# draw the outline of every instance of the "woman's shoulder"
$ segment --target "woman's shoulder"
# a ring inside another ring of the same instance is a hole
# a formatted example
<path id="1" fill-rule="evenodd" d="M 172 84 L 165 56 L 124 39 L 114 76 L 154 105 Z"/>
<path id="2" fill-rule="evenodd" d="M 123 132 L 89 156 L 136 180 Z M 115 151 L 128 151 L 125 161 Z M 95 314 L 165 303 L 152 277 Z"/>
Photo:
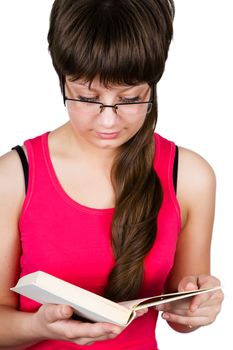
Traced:
<path id="1" fill-rule="evenodd" d="M 3 177 L 12 177 L 14 178 L 16 174 L 15 173 L 16 170 L 19 170 L 20 161 L 16 151 L 14 150 L 12 150 L 0 156 L 0 176 Z"/>
<path id="2" fill-rule="evenodd" d="M 216 178 L 215 173 L 212 167 L 207 160 L 197 153 L 189 149 L 179 146 L 179 161 L 178 172 L 177 191 L 177 195 L 182 208 L 184 208 L 184 211 L 188 211 L 199 208 L 203 205 L 209 205 L 213 202 L 215 197 L 216 183 Z"/>
<path id="3" fill-rule="evenodd" d="M 19 209 L 19 208 L 22 203 L 24 199 L 25 194 L 24 189 L 24 176 L 22 167 L 20 159 L 16 151 L 12 150 L 0 156 L 0 205 L 4 203 L 6 206 L 9 202 L 11 208 Z"/>
<path id="4" fill-rule="evenodd" d="M 184 147 L 178 145 L 173 141 L 166 138 L 157 133 L 154 134 L 155 141 L 158 144 L 166 147 L 172 144 L 178 147 L 179 159 L 179 173 L 180 177 L 184 177 L 183 180 L 187 180 L 188 184 L 192 180 L 196 180 L 200 184 L 205 181 L 209 182 L 211 180 L 215 179 L 215 174 L 213 169 L 209 162 L 201 155 L 194 151 Z"/>
<path id="5" fill-rule="evenodd" d="M 183 180 L 188 183 L 194 184 L 205 187 L 209 182 L 215 181 L 215 173 L 212 167 L 208 161 L 201 155 L 190 149 L 183 147 L 179 146 L 179 175 L 182 176 Z"/>

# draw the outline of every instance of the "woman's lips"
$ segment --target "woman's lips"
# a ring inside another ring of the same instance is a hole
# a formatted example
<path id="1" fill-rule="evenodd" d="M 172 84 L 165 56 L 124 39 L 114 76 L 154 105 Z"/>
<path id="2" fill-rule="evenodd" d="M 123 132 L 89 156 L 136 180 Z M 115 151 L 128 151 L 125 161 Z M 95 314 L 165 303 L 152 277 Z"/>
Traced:
<path id="1" fill-rule="evenodd" d="M 98 137 L 102 139 L 114 139 L 118 137 L 119 133 L 120 132 L 113 132 L 109 133 L 103 132 L 97 132 Z"/>

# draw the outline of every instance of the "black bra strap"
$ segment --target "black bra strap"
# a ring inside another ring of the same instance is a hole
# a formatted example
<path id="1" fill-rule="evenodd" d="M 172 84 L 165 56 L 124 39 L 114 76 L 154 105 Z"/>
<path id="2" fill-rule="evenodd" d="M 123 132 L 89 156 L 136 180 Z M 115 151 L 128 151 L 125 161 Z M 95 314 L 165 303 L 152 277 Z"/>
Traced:
<path id="1" fill-rule="evenodd" d="M 175 192 L 176 194 L 177 188 L 177 184 L 178 168 L 178 146 L 176 146 L 176 150 L 175 155 L 173 169 L 173 183 Z"/>
<path id="2" fill-rule="evenodd" d="M 20 158 L 22 163 L 24 173 L 25 185 L 25 193 L 27 192 L 28 184 L 28 164 L 26 156 L 24 151 L 22 147 L 18 145 L 14 147 L 13 146 L 12 150 L 16 150 L 19 155 Z"/>

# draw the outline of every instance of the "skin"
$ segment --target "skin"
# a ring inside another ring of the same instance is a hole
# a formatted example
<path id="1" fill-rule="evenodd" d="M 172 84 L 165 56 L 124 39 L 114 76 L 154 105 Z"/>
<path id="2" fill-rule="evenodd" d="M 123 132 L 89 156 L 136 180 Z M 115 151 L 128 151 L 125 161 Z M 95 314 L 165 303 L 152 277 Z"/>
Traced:
<path id="1" fill-rule="evenodd" d="M 18 222 L 25 195 L 23 170 L 18 156 L 15 151 L 11 151 L 0 158 L 0 285 L 0 345 L 1 349 L 12 347 L 19 349 L 47 339 L 67 340 L 76 344 L 85 345 L 95 342 L 113 338 L 122 332 L 122 328 L 108 323 L 100 323 L 90 324 L 70 319 L 73 310 L 68 306 L 62 305 L 43 305 L 34 313 L 26 313 L 17 310 L 18 304 L 18 295 L 9 290 L 17 281 L 19 274 L 20 242 L 18 228 Z M 133 120 L 117 116 L 111 108 L 106 108 L 99 116 L 94 117 L 79 115 L 69 110 L 69 121 L 49 134 L 49 147 L 51 159 L 59 181 L 69 196 L 81 204 L 95 208 L 110 208 L 114 206 L 114 194 L 110 179 L 110 171 L 116 149 L 134 135 L 143 124 L 145 116 L 138 117 Z M 215 191 L 215 176 L 211 167 L 201 156 L 180 146 L 179 151 L 179 165 L 177 189 L 177 197 L 180 205 L 182 229 L 179 238 L 174 265 L 166 283 L 166 291 L 185 290 L 216 286 L 220 284 L 219 280 L 210 275 L 210 247 L 214 213 Z M 222 290 L 197 296 L 192 299 L 185 300 L 157 307 L 171 327 L 180 332 L 189 332 L 199 327 L 213 322 L 220 310 L 223 297 Z M 95 97 L 105 104 L 113 104 L 119 102 L 124 98 L 131 98 L 139 94 L 147 101 L 150 95 L 150 90 L 147 84 L 143 84 L 135 88 L 128 89 L 124 86 L 112 86 L 108 88 L 103 87 L 96 78 L 92 85 L 92 91 L 85 86 L 83 81 L 71 82 L 67 76 L 66 95 L 77 98 L 79 94 L 89 97 Z M 97 132 L 114 132 L 119 132 L 118 136 L 112 140 L 101 139 Z M 143 312 L 139 312 L 138 317 L 142 316 Z M 92 174 L 92 182 L 88 177 Z"/>

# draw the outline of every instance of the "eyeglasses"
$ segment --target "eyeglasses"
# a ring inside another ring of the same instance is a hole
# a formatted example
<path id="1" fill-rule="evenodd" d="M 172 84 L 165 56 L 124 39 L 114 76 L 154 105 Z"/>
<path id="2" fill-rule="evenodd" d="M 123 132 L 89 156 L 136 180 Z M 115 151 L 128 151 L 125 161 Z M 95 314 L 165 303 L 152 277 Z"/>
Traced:
<path id="1" fill-rule="evenodd" d="M 132 117 L 138 117 L 143 116 L 151 112 L 153 104 L 154 96 L 154 84 L 151 85 L 152 89 L 151 98 L 149 101 L 141 102 L 135 102 L 119 103 L 112 105 L 106 105 L 100 102 L 92 101 L 88 101 L 88 99 L 78 99 L 68 98 L 65 94 L 65 88 L 63 84 L 63 95 L 64 103 L 69 109 L 71 111 L 79 113 L 87 113 L 91 116 L 96 116 L 103 112 L 105 108 L 112 108 L 115 113 L 120 116 L 125 117 L 125 116 Z"/>

